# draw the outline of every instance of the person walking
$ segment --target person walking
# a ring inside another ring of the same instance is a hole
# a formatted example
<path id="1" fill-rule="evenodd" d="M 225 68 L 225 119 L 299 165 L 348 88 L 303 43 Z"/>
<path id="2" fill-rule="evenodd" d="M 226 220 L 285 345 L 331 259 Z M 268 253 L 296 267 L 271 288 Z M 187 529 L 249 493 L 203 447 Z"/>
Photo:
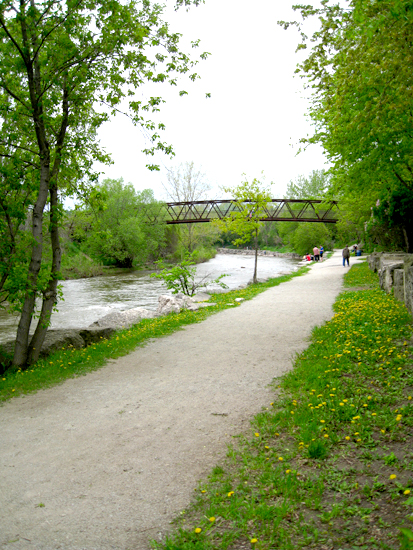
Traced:
<path id="1" fill-rule="evenodd" d="M 323 260 L 324 248 L 322 245 L 320 248 L 320 259 L 321 263 Z"/>
<path id="2" fill-rule="evenodd" d="M 342 252 L 343 262 L 343 267 L 345 267 L 345 264 L 347 260 L 347 265 L 349 268 L 349 264 L 350 252 L 348 246 L 349 245 L 346 245 Z"/>
<path id="3" fill-rule="evenodd" d="M 317 263 L 319 261 L 320 257 L 320 251 L 316 245 L 313 249 L 314 259 Z"/>

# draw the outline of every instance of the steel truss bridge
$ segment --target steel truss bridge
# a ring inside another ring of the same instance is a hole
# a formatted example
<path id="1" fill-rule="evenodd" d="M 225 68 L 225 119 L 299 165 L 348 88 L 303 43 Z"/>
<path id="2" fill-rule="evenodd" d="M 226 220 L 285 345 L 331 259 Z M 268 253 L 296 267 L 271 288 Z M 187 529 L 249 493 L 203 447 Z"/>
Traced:
<path id="1" fill-rule="evenodd" d="M 222 219 L 230 216 L 234 212 L 243 210 L 232 200 L 208 200 L 204 201 L 180 202 L 167 203 L 157 212 L 147 212 L 148 222 L 163 222 L 167 224 L 181 224 L 204 223 Z M 331 223 L 337 223 L 338 202 L 307 199 L 272 199 L 264 210 L 265 214 L 260 221 L 306 222 Z M 244 201 L 247 205 L 250 201 Z M 251 203 L 253 211 L 253 201 Z"/>

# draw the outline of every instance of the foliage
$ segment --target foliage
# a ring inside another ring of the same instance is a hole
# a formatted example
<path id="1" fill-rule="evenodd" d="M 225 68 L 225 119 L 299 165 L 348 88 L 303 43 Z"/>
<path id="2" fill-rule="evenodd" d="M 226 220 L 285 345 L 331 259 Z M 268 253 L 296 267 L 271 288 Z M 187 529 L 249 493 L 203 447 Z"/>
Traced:
<path id="1" fill-rule="evenodd" d="M 375 217 L 390 228 L 400 228 L 403 233 L 406 252 L 413 249 L 413 188 L 410 189 L 401 185 L 399 185 L 391 190 L 387 190 L 382 194 L 380 199 L 377 204 L 373 209 L 373 213 Z"/>
<path id="2" fill-rule="evenodd" d="M 325 170 L 313 170 L 308 177 L 301 175 L 298 176 L 295 181 L 290 181 L 287 186 L 285 198 L 292 199 L 323 199 L 328 189 L 329 183 L 329 176 Z"/>
<path id="3" fill-rule="evenodd" d="M 172 290 L 174 294 L 181 292 L 188 296 L 193 296 L 201 289 L 213 284 L 217 285 L 225 289 L 229 287 L 221 281 L 225 274 L 220 275 L 218 278 L 212 280 L 208 274 L 201 278 L 197 277 L 195 263 L 191 257 L 187 256 L 183 261 L 170 267 L 165 266 L 164 262 L 161 259 L 156 262 L 161 272 L 151 274 L 151 277 L 162 279 L 168 290 Z"/>
<path id="4" fill-rule="evenodd" d="M 115 0 L 69 1 L 63 4 L 57 0 L 7 0 L 0 4 L 0 123 L 0 176 L 8 199 L 14 194 L 14 204 L 6 200 L 2 207 L 2 219 L 11 220 L 12 224 L 0 224 L 0 239 L 16 257 L 9 260 L 2 258 L 0 277 L 6 294 L 21 310 L 16 342 L 14 361 L 16 366 L 33 363 L 38 356 L 58 297 L 57 290 L 61 259 L 59 232 L 62 217 L 61 196 L 83 191 L 97 179 L 92 167 L 95 161 L 108 162 L 108 156 L 99 149 L 96 137 L 99 126 L 113 114 L 124 109 L 133 122 L 144 129 L 152 143 L 145 151 L 152 155 L 156 149 L 171 154 L 172 148 L 161 141 L 159 133 L 164 127 L 148 119 L 149 113 L 157 112 L 162 101 L 161 97 L 152 97 L 146 101 L 134 100 L 134 90 L 148 82 L 168 82 L 174 86 L 179 75 L 189 73 L 192 80 L 198 77 L 192 70 L 195 64 L 179 47 L 180 34 L 170 32 L 162 17 L 163 6 L 139 0 L 125 3 Z M 31 237 L 24 248 L 18 245 L 27 236 L 15 231 L 17 219 L 23 215 L 26 220 L 28 209 L 31 213 L 30 225 Z M 34 334 L 29 345 L 29 336 L 36 300 L 39 295 L 42 299 L 41 311 Z M 43 239 L 46 232 L 50 234 L 52 257 L 49 266 L 43 262 Z M 176 5 L 199 4 L 198 0 L 179 0 Z"/>
<path id="5" fill-rule="evenodd" d="M 278 232 L 284 244 L 288 245 L 298 254 L 303 255 L 311 252 L 315 246 L 324 246 L 325 249 L 333 247 L 333 242 L 334 228 L 328 228 L 326 224 L 305 222 L 277 222 Z M 290 181 L 287 187 L 285 198 L 294 199 L 324 199 L 329 185 L 329 177 L 325 170 L 313 170 L 308 177 L 301 175 L 294 181 Z M 290 208 L 294 208 L 294 203 L 292 203 Z"/>
<path id="6" fill-rule="evenodd" d="M 297 227 L 294 232 L 290 237 L 290 240 L 296 253 L 303 255 L 309 253 L 311 254 L 314 247 L 317 246 L 323 246 L 329 249 L 331 244 L 331 237 L 328 230 L 324 224 L 318 223 L 306 223 L 302 222 L 297 224 Z"/>
<path id="7" fill-rule="evenodd" d="M 161 203 L 155 200 L 151 190 L 137 192 L 131 184 L 124 184 L 123 179 L 106 179 L 97 187 L 102 207 L 94 213 L 89 208 L 90 226 L 85 241 L 85 245 L 90 253 L 106 264 L 112 264 L 122 267 L 132 267 L 136 263 L 141 264 L 147 260 L 150 255 L 156 255 L 165 242 L 165 224 L 154 220 L 163 207 Z"/>
<path id="8" fill-rule="evenodd" d="M 223 191 L 227 193 L 231 193 L 233 197 L 232 204 L 232 209 L 226 218 L 222 220 L 217 220 L 214 224 L 225 232 L 231 231 L 235 237 L 231 242 L 236 246 L 246 243 L 253 239 L 255 254 L 255 258 L 253 282 L 257 283 L 258 233 L 263 224 L 262 218 L 266 215 L 265 209 L 271 200 L 271 190 L 263 187 L 262 182 L 255 178 L 250 182 L 245 178 L 239 186 L 232 188 L 223 187 Z"/>
<path id="9" fill-rule="evenodd" d="M 332 184 L 330 189 L 337 197 L 358 195 L 372 207 L 384 191 L 395 205 L 401 211 L 399 187 L 409 190 L 413 187 L 412 127 L 413 123 L 413 76 L 411 70 L 413 55 L 410 40 L 413 29 L 413 11 L 411 3 L 403 0 L 385 0 L 378 2 L 371 0 L 352 0 L 345 6 L 322 1 L 320 9 L 309 5 L 295 6 L 304 19 L 317 16 L 319 20 L 319 29 L 309 38 L 301 31 L 302 40 L 299 51 L 312 45 L 305 60 L 298 66 L 297 73 L 306 78 L 312 93 L 309 113 L 315 125 L 314 136 L 302 140 L 303 144 L 319 143 L 324 147 L 328 159 L 331 164 Z M 408 219 L 402 217 L 401 222 L 407 232 L 409 226 Z M 413 250 L 413 239 L 409 237 L 409 250 Z M 286 29 L 291 23 L 280 22 Z M 301 24 L 294 22 L 302 30 Z"/>

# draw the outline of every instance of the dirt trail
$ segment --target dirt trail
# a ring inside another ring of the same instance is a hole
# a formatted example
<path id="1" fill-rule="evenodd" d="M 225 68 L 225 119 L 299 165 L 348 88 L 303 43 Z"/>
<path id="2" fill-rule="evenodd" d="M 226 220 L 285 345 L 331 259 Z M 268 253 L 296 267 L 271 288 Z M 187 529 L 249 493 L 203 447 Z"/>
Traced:
<path id="1" fill-rule="evenodd" d="M 224 456 L 232 435 L 249 429 L 249 419 L 273 399 L 268 385 L 273 378 L 291 368 L 294 355 L 306 348 L 312 328 L 332 317 L 332 305 L 342 286 L 343 270 L 340 253 L 336 252 L 332 258 L 313 266 L 310 273 L 268 290 L 238 307 L 221 312 L 170 336 L 157 340 L 87 376 L 67 381 L 63 385 L 13 400 L 0 409 L 0 548 L 48 550 L 147 550 L 149 538 L 158 538 L 169 529 L 169 521 L 188 505 L 197 482 Z"/>

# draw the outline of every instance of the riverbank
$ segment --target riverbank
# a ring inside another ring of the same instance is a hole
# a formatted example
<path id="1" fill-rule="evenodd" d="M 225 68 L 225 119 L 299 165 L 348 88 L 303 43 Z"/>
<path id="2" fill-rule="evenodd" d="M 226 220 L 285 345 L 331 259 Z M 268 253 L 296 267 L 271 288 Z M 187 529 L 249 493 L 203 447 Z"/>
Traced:
<path id="1" fill-rule="evenodd" d="M 2 406 L 0 417 L 2 440 L 0 459 L 5 466 L 2 471 L 0 510 L 4 541 L 19 539 L 12 548 L 71 549 L 146 549 L 150 538 L 169 530 L 169 522 L 189 504 L 198 480 L 208 474 L 212 465 L 224 459 L 228 445 L 236 434 L 249 432 L 250 418 L 274 400 L 269 384 L 273 378 L 291 369 L 293 357 L 307 347 L 312 327 L 331 318 L 334 301 L 341 288 L 344 271 L 338 256 L 320 264 L 313 264 L 305 277 L 290 276 L 289 280 L 237 305 L 227 305 L 217 314 L 199 318 L 205 311 L 170 316 L 169 323 L 182 319 L 194 323 L 164 338 L 145 340 L 147 344 L 116 360 L 105 360 L 126 352 L 124 345 L 136 332 L 90 348 L 87 353 L 68 350 L 59 362 L 43 366 L 39 371 L 48 385 L 50 370 L 62 373 L 73 367 L 72 375 L 88 373 L 89 364 L 106 363 L 106 367 L 66 381 L 59 386 L 11 400 Z M 144 336 L 156 336 L 155 327 L 144 326 Z M 15 383 L 35 375 L 29 371 L 14 378 Z M 242 297 L 254 291 L 254 286 L 232 295 Z M 229 295 L 215 295 L 214 300 L 226 300 Z"/>

